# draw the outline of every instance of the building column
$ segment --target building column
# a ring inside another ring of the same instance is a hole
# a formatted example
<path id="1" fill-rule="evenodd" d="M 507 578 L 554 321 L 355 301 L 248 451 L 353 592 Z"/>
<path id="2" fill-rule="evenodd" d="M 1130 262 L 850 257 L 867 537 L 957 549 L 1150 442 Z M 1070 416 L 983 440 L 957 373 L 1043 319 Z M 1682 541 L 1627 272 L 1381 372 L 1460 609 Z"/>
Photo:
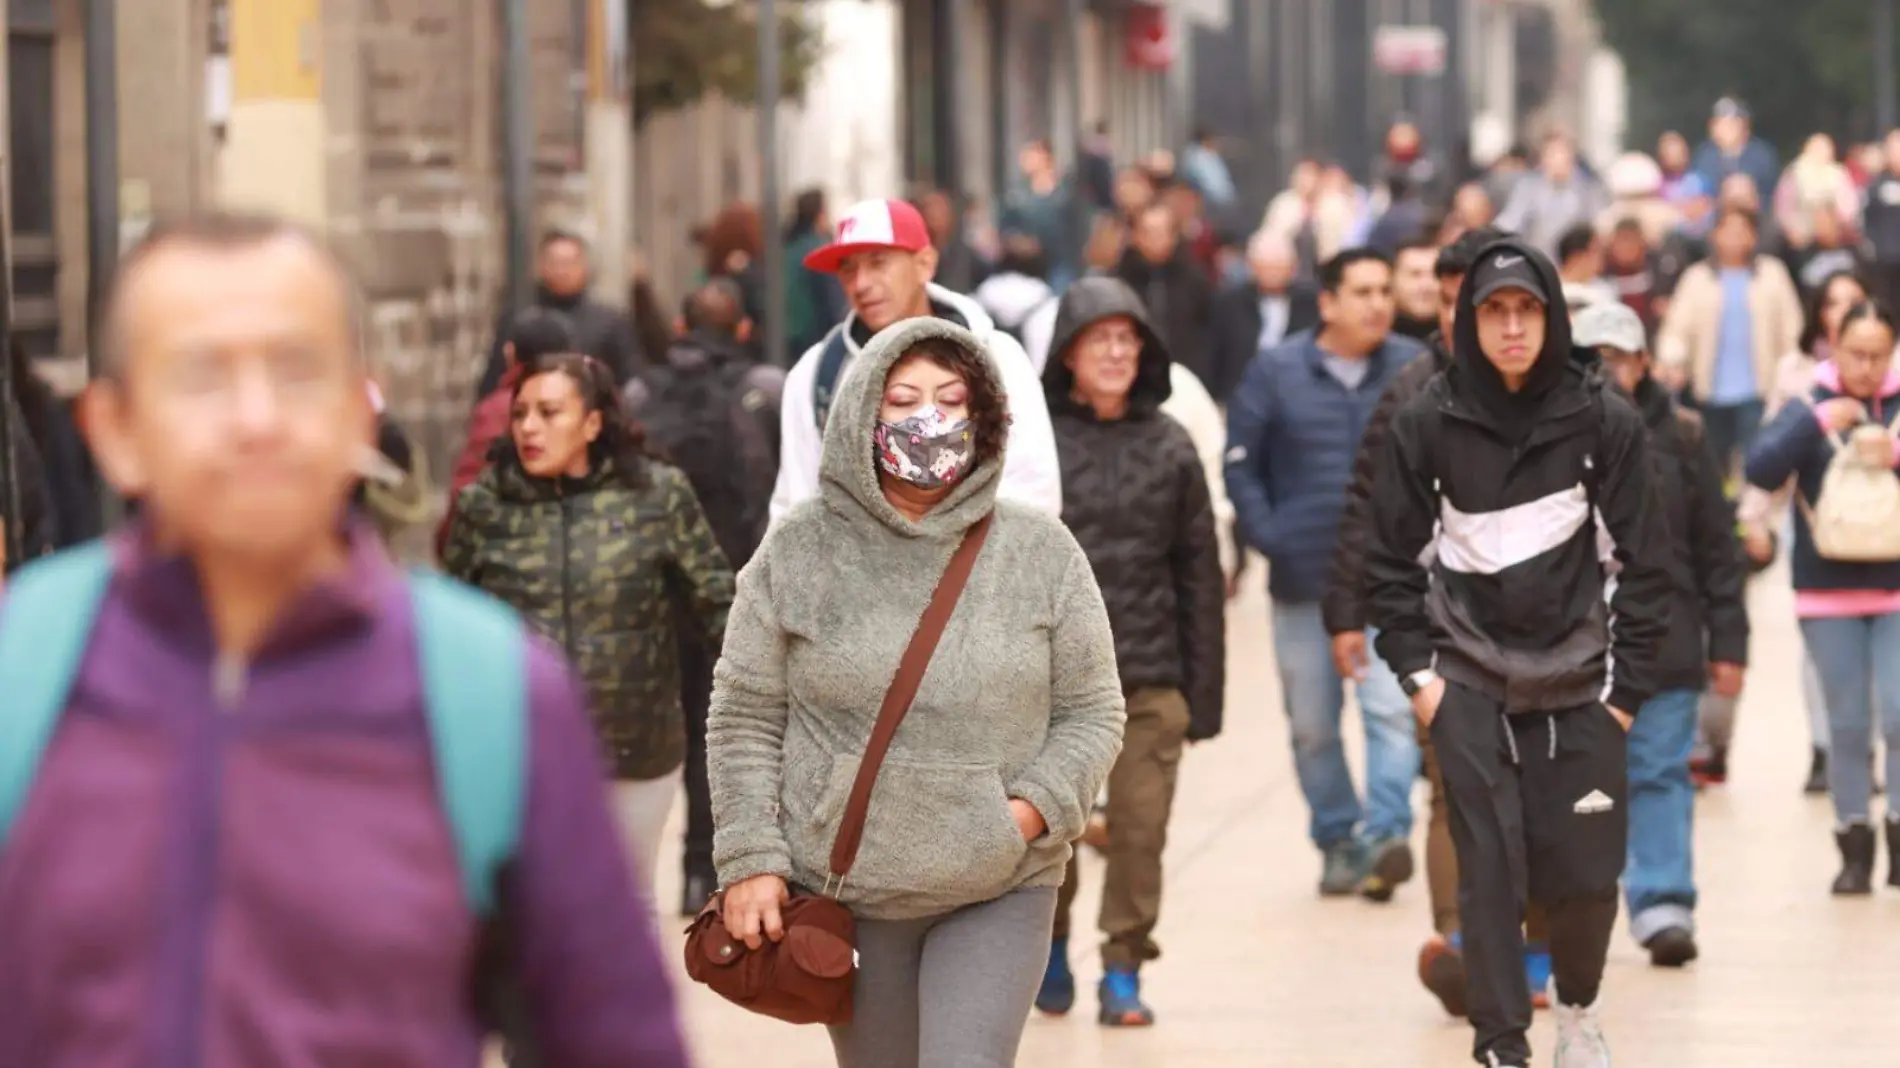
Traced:
<path id="1" fill-rule="evenodd" d="M 231 0 L 231 109 L 220 186 L 220 201 L 233 207 L 274 212 L 320 229 L 327 225 L 327 124 L 321 101 L 321 0 Z"/>
<path id="2" fill-rule="evenodd" d="M 118 68 L 121 100 L 142 102 L 136 112 L 123 111 L 119 131 L 123 237 L 135 241 L 154 215 L 173 216 L 190 212 L 208 193 L 209 128 L 205 108 L 208 19 L 207 0 L 117 0 Z"/>
<path id="3" fill-rule="evenodd" d="M 630 275 L 629 255 L 634 239 L 632 217 L 634 198 L 633 138 L 627 60 L 630 39 L 625 0 L 588 0 L 586 32 L 588 89 L 586 100 L 584 150 L 594 267 L 593 292 L 597 298 L 617 306 L 628 300 Z"/>

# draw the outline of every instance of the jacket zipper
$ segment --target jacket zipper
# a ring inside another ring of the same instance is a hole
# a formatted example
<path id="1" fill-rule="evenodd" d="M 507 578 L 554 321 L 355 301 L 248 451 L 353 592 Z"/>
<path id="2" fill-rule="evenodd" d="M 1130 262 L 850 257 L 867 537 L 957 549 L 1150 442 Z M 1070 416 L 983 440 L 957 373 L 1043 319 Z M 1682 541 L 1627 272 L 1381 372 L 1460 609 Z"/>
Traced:
<path id="1" fill-rule="evenodd" d="M 564 493 L 559 502 L 561 518 L 560 526 L 561 536 L 560 548 L 561 562 L 561 596 L 563 627 L 563 645 L 569 663 L 574 664 L 576 657 L 573 624 L 571 586 L 571 541 L 569 499 Z"/>
<path id="2" fill-rule="evenodd" d="M 236 711 L 241 701 L 248 682 L 248 660 L 242 654 L 220 651 L 214 661 L 212 677 L 212 686 L 214 698 L 221 710 L 228 713 Z"/>
<path id="3" fill-rule="evenodd" d="M 181 777 L 184 800 L 181 825 L 183 847 L 173 855 L 179 877 L 167 906 L 184 919 L 180 930 L 168 942 L 167 958 L 183 977 L 171 996 L 159 1030 L 176 1042 L 167 1063 L 180 1067 L 202 1064 L 208 991 L 208 965 L 212 955 L 221 895 L 220 867 L 223 766 L 233 716 L 241 710 L 248 685 L 249 660 L 244 655 L 220 650 L 213 661 L 210 681 L 212 699 L 222 714 L 192 725 L 196 735 L 188 745 Z"/>

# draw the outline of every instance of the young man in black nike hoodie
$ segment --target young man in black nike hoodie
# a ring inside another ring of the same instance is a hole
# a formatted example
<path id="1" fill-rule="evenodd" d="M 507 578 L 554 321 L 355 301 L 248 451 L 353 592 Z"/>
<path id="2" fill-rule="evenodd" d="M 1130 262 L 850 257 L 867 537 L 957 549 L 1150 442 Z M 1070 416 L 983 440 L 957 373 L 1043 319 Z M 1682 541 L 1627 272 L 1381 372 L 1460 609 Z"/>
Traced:
<path id="1" fill-rule="evenodd" d="M 1486 248 L 1461 286 L 1450 367 L 1394 417 L 1377 475 L 1367 556 L 1368 610 L 1380 654 L 1398 677 L 1430 731 L 1447 794 L 1460 873 L 1460 914 L 1476 1060 L 1494 1068 L 1529 1064 L 1530 993 L 1523 968 L 1521 922 L 1530 901 L 1547 909 L 1558 1027 L 1556 1068 L 1608 1068 L 1610 1061 L 1595 1009 L 1627 847 L 1625 730 L 1655 688 L 1655 663 L 1666 629 L 1668 539 L 1653 495 L 1646 426 L 1637 411 L 1573 354 L 1560 278 L 1550 262 L 1524 242 L 1508 238 Z"/>

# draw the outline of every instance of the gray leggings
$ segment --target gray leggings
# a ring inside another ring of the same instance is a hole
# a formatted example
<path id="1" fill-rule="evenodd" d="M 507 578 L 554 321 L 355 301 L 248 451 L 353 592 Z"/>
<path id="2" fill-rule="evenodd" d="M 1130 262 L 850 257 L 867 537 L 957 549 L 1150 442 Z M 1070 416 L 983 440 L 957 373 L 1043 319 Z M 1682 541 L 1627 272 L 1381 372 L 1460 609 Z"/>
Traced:
<path id="1" fill-rule="evenodd" d="M 1019 890 L 996 900 L 935 917 L 906 921 L 860 921 L 857 927 L 859 966 L 852 1025 L 829 1029 L 840 1068 L 1009 1068 L 1015 1064 L 1018 1047 L 1047 962 L 1057 893 L 1055 887 Z"/>

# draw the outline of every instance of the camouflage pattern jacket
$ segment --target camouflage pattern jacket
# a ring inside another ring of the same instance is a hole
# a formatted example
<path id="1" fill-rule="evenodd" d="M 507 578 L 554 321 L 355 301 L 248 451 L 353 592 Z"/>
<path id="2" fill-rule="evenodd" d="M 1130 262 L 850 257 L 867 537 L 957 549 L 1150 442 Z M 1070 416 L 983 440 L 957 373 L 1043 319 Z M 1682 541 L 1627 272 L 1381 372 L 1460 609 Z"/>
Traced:
<path id="1" fill-rule="evenodd" d="M 584 683 L 613 776 L 641 781 L 664 775 L 682 765 L 685 749 L 676 618 L 696 618 L 714 649 L 720 643 L 734 590 L 734 576 L 684 475 L 674 467 L 652 462 L 645 488 L 627 486 L 609 463 L 583 479 L 548 480 L 529 476 L 511 458 L 493 465 L 461 494 L 443 557 L 445 570 L 517 608 L 534 630 L 562 649 Z M 690 614 L 672 611 L 676 598 L 692 605 Z"/>

